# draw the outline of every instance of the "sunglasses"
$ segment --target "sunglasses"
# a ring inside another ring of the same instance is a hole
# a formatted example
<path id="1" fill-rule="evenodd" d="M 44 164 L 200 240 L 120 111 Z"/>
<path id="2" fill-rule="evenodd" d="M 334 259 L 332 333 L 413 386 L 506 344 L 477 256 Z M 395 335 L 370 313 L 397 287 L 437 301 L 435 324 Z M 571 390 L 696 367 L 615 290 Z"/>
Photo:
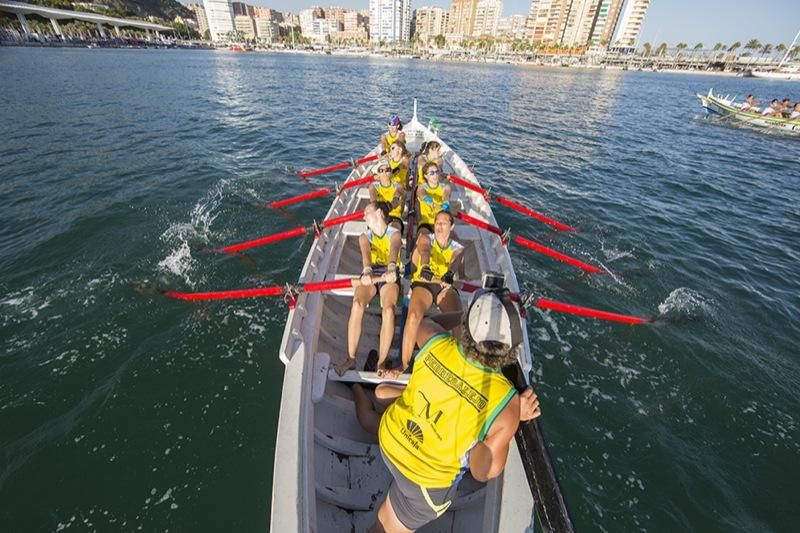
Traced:
<path id="1" fill-rule="evenodd" d="M 441 171 L 439 170 L 429 170 L 426 174 L 426 175 L 431 176 L 433 176 L 441 174 Z"/>
<path id="2" fill-rule="evenodd" d="M 388 167 L 381 167 L 377 169 L 379 173 L 383 173 L 390 172 L 392 168 Z"/>

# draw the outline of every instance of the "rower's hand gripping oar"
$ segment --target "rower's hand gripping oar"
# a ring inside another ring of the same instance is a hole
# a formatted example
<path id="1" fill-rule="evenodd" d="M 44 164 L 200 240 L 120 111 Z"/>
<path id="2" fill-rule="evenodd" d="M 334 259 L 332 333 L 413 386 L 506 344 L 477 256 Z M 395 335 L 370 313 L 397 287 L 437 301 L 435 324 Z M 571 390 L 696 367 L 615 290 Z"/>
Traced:
<path id="1" fill-rule="evenodd" d="M 380 156 L 376 154 L 364 157 L 356 160 L 352 160 L 338 164 L 314 170 L 298 173 L 298 176 L 304 179 L 310 177 L 336 171 L 358 166 L 362 164 L 377 160 Z"/>
<path id="2" fill-rule="evenodd" d="M 494 199 L 500 204 L 515 210 L 525 215 L 552 226 L 562 231 L 578 231 L 577 228 L 564 224 L 560 222 L 535 211 L 508 198 L 492 192 L 466 180 L 454 175 L 448 175 L 447 177 L 450 181 L 485 197 L 487 201 Z"/>

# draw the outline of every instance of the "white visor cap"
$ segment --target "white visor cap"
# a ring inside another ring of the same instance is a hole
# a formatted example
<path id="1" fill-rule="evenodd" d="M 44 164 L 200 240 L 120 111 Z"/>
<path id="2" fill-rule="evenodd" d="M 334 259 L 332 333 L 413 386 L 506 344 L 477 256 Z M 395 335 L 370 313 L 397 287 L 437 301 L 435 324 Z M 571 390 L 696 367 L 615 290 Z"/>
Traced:
<path id="1" fill-rule="evenodd" d="M 496 293 L 489 291 L 476 295 L 470 306 L 467 323 L 471 337 L 477 343 L 488 341 L 495 341 L 513 347 L 520 341 L 514 338 L 511 321 L 508 310 Z"/>

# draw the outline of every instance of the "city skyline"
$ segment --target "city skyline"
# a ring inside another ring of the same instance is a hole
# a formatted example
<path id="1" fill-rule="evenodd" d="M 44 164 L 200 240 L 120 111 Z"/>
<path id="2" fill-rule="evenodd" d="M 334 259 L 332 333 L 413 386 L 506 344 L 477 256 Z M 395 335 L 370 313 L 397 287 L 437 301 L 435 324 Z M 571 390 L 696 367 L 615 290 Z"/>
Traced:
<path id="1" fill-rule="evenodd" d="M 710 48 L 717 42 L 728 44 L 738 41 L 743 42 L 755 38 L 764 43 L 789 45 L 800 27 L 800 4 L 792 0 L 762 0 L 757 14 L 752 10 L 730 9 L 730 3 L 722 0 L 710 0 L 700 3 L 689 0 L 653 0 L 648 10 L 641 32 L 638 45 L 648 42 L 655 45 L 665 42 L 671 45 L 682 42 L 693 45 L 700 42 Z M 250 0 L 249 4 L 267 7 L 282 11 L 296 12 L 317 5 L 321 7 L 338 6 L 348 9 L 365 10 L 369 9 L 369 0 L 336 0 L 318 2 L 290 0 Z M 502 16 L 521 15 L 527 16 L 531 4 L 530 0 L 504 0 Z M 411 11 L 421 7 L 439 7 L 449 11 L 451 0 L 411 0 Z M 764 19 L 762 15 L 776 13 L 768 25 L 755 22 Z"/>

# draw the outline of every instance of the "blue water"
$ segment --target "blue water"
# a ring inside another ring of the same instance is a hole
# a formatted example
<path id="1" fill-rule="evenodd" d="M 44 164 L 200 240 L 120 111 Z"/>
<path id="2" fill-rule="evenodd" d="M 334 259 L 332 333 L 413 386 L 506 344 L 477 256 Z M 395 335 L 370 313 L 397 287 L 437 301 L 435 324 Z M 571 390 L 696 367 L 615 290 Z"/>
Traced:
<path id="1" fill-rule="evenodd" d="M 472 166 L 484 184 L 583 230 L 562 235 L 501 207 L 494 209 L 501 226 L 607 268 L 613 275 L 583 276 L 576 270 L 520 248 L 512 248 L 518 276 L 529 292 L 581 305 L 662 318 L 656 325 L 632 327 L 534 311 L 529 324 L 536 360 L 533 384 L 543 400 L 543 423 L 578 529 L 585 531 L 794 531 L 800 518 L 795 481 L 800 475 L 798 327 L 800 312 L 798 167 L 800 139 L 742 130 L 703 119 L 696 91 L 800 99 L 800 85 L 734 78 L 358 58 L 148 50 L 0 49 L 0 450 L 0 523 L 4 531 L 96 530 L 101 531 L 263 531 L 268 529 L 274 442 L 283 373 L 277 354 L 286 311 L 282 303 L 266 299 L 196 305 L 164 300 L 157 289 L 214 290 L 296 281 L 310 241 L 286 241 L 241 258 L 205 253 L 201 249 L 256 237 L 323 216 L 328 204 L 324 198 L 280 213 L 253 205 L 310 190 L 294 172 L 359 156 L 373 147 L 390 112 L 410 116 L 413 96 L 419 98 L 421 118 L 436 117 L 449 144 Z M 341 175 L 313 179 L 324 186 Z"/>

